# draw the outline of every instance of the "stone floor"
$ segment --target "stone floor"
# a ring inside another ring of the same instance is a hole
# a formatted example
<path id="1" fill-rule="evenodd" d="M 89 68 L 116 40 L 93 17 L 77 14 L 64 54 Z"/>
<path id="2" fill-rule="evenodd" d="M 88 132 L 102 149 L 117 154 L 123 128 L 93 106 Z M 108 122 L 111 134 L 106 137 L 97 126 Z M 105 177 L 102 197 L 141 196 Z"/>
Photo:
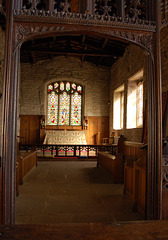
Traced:
<path id="1" fill-rule="evenodd" d="M 19 187 L 19 195 L 16 199 L 16 224 L 29 224 L 76 223 L 111 223 L 109 222 L 115 223 L 118 221 L 130 221 L 143 220 L 140 216 L 132 212 L 132 205 L 127 196 L 123 195 L 123 184 L 113 184 L 112 178 L 110 174 L 101 168 L 96 168 L 96 161 L 56 161 L 54 162 L 39 162 L 38 167 L 33 169 L 24 179 L 24 184 Z"/>

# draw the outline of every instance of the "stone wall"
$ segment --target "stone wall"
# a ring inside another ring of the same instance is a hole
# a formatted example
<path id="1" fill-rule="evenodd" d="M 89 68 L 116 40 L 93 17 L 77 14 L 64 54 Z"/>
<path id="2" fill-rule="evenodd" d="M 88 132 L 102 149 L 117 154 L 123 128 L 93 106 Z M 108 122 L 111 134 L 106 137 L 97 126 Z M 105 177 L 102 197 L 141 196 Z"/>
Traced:
<path id="1" fill-rule="evenodd" d="M 145 104 L 146 94 L 146 64 L 146 60 L 145 53 L 138 47 L 134 45 L 131 45 L 127 47 L 125 52 L 122 58 L 121 58 L 112 66 L 111 71 L 110 95 L 110 106 L 109 117 L 110 121 L 109 126 L 110 124 L 110 135 L 113 130 L 113 92 L 123 84 L 124 84 L 125 88 L 124 110 L 126 109 L 127 93 L 127 87 L 128 79 L 134 75 L 139 71 L 142 69 L 144 70 L 144 102 Z M 142 128 L 130 129 L 126 129 L 126 110 L 124 113 L 124 125 L 123 130 L 117 131 L 119 135 L 123 134 L 126 139 L 130 141 L 132 141 L 141 142 L 142 138 Z"/>
<path id="2" fill-rule="evenodd" d="M 3 83 L 3 79 L 4 63 L 4 56 L 5 40 L 5 31 L 1 29 L 3 28 L 0 25 L 0 93 L 2 93 Z M 1 125 L 2 118 L 2 114 L 0 114 L 0 135 L 3 135 L 1 134 L 2 128 L 2 123 Z M 2 113 L 2 96 L 0 99 L 0 110 Z"/>
<path id="3" fill-rule="evenodd" d="M 108 106 L 109 96 L 109 87 L 110 71 L 104 68 L 98 67 L 90 63 L 86 62 L 81 63 L 80 59 L 72 57 L 57 57 L 50 60 L 40 61 L 34 64 L 25 63 L 21 65 L 21 73 L 20 96 L 20 115 L 45 115 L 47 102 L 46 98 L 47 94 L 47 84 L 54 81 L 74 81 L 84 86 L 85 105 L 84 114 L 86 116 L 108 116 L 109 112 Z"/>

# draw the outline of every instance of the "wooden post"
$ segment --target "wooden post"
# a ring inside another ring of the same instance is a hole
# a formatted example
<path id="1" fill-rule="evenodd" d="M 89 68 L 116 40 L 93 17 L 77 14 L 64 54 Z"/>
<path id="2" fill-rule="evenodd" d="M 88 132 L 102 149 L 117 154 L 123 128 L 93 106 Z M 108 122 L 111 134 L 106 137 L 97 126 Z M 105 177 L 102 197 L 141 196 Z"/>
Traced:
<path id="1" fill-rule="evenodd" d="M 155 208 L 154 216 L 155 214 L 155 219 L 161 219 L 162 217 L 162 88 L 161 67 L 161 53 L 160 40 L 161 20 L 161 0 L 157 0 L 156 3 L 156 40 L 155 38 L 156 44 L 155 58 L 156 74 L 156 79 L 157 77 L 156 86 L 156 96 L 157 102 L 156 107 L 157 105 L 156 114 L 156 120 L 157 122 L 156 127 L 157 131 L 156 132 L 157 147 L 156 149 L 157 159 L 156 166 L 157 164 L 156 172 L 157 176 L 156 181 L 157 190 L 156 195 Z"/>
<path id="2" fill-rule="evenodd" d="M 15 0 L 14 8 L 18 10 L 21 10 L 22 8 L 22 6 L 23 0 Z"/>
<path id="3" fill-rule="evenodd" d="M 16 152 L 17 122 L 17 97 L 18 93 L 19 73 L 18 75 L 19 69 L 19 58 L 20 54 L 19 47 L 16 51 L 15 47 L 14 30 L 13 18 L 14 0 L 10 0 L 6 2 L 6 35 L 5 58 L 3 90 L 3 98 L 2 121 L 2 133 L 1 140 L 2 144 L 1 148 L 2 158 L 2 163 L 3 187 L 2 189 L 3 201 L 2 224 L 13 224 L 15 216 L 15 179 L 16 157 Z"/>
<path id="4" fill-rule="evenodd" d="M 53 11 L 54 9 L 54 7 L 53 0 L 49 0 L 49 11 Z"/>
<path id="5" fill-rule="evenodd" d="M 153 219 L 154 219 L 153 213 L 154 205 L 154 200 L 155 200 L 153 195 L 154 187 L 154 178 L 157 176 L 154 176 L 154 172 L 155 172 L 153 167 L 155 163 L 155 141 L 155 112 L 156 112 L 154 100 L 154 85 L 153 87 L 154 81 L 154 68 L 152 60 L 150 55 L 147 55 L 147 85 L 148 93 L 147 91 L 148 97 L 148 146 L 148 158 L 147 165 L 147 179 L 146 183 L 147 187 L 146 198 L 146 207 L 147 211 L 146 216 L 148 220 Z"/>
<path id="6" fill-rule="evenodd" d="M 94 14 L 94 0 L 85 0 L 87 1 L 86 8 L 86 12 L 90 14 Z"/>
<path id="7" fill-rule="evenodd" d="M 160 35 L 161 13 L 160 9 L 161 5 L 160 0 L 157 0 L 156 13 L 157 31 L 155 35 L 155 47 L 154 60 L 149 54 L 147 57 L 147 71 L 148 87 L 147 85 L 148 93 L 148 149 L 147 174 L 147 219 L 161 219 L 162 198 L 161 177 L 161 173 L 162 169 L 161 165 L 162 153 L 162 109 L 161 104 L 162 102 L 161 97 L 162 93 L 161 88 L 161 68 L 160 45 Z"/>
<path id="8" fill-rule="evenodd" d="M 124 7 L 125 5 L 125 1 L 121 0 L 121 16 L 124 20 L 125 14 L 125 7 Z"/>

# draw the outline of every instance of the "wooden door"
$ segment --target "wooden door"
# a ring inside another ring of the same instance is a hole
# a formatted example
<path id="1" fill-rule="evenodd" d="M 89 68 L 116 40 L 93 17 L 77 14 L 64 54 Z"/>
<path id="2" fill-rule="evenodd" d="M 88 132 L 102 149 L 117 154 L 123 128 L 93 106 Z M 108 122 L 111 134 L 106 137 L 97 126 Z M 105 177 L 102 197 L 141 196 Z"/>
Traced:
<path id="1" fill-rule="evenodd" d="M 109 136 L 109 118 L 107 117 L 99 117 L 98 126 L 98 130 L 100 133 L 100 139 L 104 138 L 108 138 Z"/>
<path id="2" fill-rule="evenodd" d="M 27 143 L 25 144 L 29 143 L 29 131 L 30 125 L 29 116 L 25 115 L 27 116 L 22 115 L 21 117 L 20 115 L 20 142 L 23 143 Z"/>
<path id="3" fill-rule="evenodd" d="M 89 136 L 89 144 L 96 144 L 96 137 L 98 130 L 98 118 L 96 117 L 89 117 L 88 120 Z"/>
<path id="4" fill-rule="evenodd" d="M 29 141 L 32 145 L 33 144 L 39 143 L 40 137 L 40 120 L 39 116 L 31 116 L 30 119 L 30 124 L 29 137 Z"/>
<path id="5" fill-rule="evenodd" d="M 31 144 L 35 144 L 39 143 L 40 137 L 40 116 L 38 115 L 21 115 L 20 118 L 20 137 L 22 143 Z"/>

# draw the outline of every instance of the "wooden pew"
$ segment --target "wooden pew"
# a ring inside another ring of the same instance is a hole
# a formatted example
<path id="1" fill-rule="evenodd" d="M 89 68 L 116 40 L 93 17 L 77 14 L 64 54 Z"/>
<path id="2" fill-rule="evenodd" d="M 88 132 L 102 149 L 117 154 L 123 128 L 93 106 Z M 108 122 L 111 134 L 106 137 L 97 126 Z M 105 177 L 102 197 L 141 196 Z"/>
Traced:
<path id="1" fill-rule="evenodd" d="M 98 152 L 97 166 L 100 166 L 110 172 L 112 175 L 114 183 L 123 183 L 124 179 L 123 177 L 124 175 L 124 169 L 123 152 L 123 146 L 124 138 L 122 135 L 119 139 L 117 149 L 116 155 L 113 155 L 106 152 Z"/>
<path id="2" fill-rule="evenodd" d="M 37 151 L 29 151 L 31 152 L 24 153 L 20 153 L 20 156 L 22 160 L 22 177 L 24 177 L 32 168 L 37 166 Z"/>
<path id="3" fill-rule="evenodd" d="M 146 149 L 147 148 L 143 149 L 143 143 L 141 143 L 126 141 L 122 135 L 118 140 L 117 152 L 115 156 L 105 152 L 98 152 L 98 166 L 102 167 L 111 173 L 113 177 L 114 183 L 124 183 L 124 194 L 128 195 L 132 201 L 133 206 L 133 210 L 136 211 L 145 218 L 146 206 Z"/>
<path id="4" fill-rule="evenodd" d="M 37 151 L 32 151 L 28 152 L 18 152 L 17 155 L 16 172 L 16 193 L 17 197 L 19 194 L 19 190 L 18 185 L 22 185 L 23 183 L 23 179 L 24 177 L 32 168 L 37 167 Z"/>
<path id="5" fill-rule="evenodd" d="M 133 210 L 137 212 L 145 218 L 146 216 L 146 149 L 143 149 L 137 161 L 135 162 L 134 163 L 133 182 Z"/>
<path id="6" fill-rule="evenodd" d="M 142 143 L 132 142 L 128 141 L 124 141 L 123 152 L 123 156 L 125 161 L 124 168 L 124 194 L 128 195 L 131 199 L 132 201 L 133 199 L 133 183 L 134 179 L 133 175 L 134 171 L 134 164 L 137 160 L 140 155 L 140 149 L 142 145 Z"/>
<path id="7" fill-rule="evenodd" d="M 124 156 L 125 160 L 124 171 L 124 194 L 128 195 L 131 199 L 133 204 L 133 210 L 136 211 L 145 218 L 146 208 L 146 151 L 147 145 L 144 145 L 141 143 L 126 142 L 128 141 L 124 142 Z"/>

